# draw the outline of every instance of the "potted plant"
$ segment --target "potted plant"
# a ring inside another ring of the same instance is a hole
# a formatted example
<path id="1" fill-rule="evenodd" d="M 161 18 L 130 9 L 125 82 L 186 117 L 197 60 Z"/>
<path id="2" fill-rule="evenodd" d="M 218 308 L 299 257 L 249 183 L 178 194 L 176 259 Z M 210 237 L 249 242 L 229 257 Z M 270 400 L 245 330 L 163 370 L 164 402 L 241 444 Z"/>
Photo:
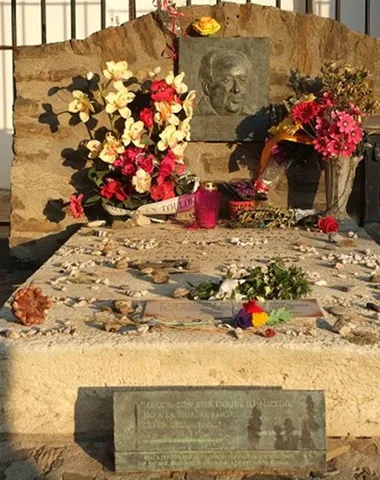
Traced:
<path id="1" fill-rule="evenodd" d="M 229 201 L 229 213 L 231 218 L 235 220 L 242 211 L 251 211 L 255 206 L 255 200 L 265 200 L 268 189 L 264 183 L 260 181 L 253 182 L 251 179 L 243 179 L 229 182 L 226 186 L 228 190 L 234 197 L 234 199 Z"/>

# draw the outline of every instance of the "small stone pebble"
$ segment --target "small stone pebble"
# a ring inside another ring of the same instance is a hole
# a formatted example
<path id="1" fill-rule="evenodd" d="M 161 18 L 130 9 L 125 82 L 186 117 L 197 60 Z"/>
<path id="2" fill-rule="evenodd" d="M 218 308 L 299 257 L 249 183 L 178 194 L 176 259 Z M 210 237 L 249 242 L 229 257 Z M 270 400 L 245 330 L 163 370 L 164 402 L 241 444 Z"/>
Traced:
<path id="1" fill-rule="evenodd" d="M 340 317 L 335 323 L 332 328 L 333 331 L 343 336 L 346 336 L 356 327 L 348 321 L 343 317 Z"/>
<path id="2" fill-rule="evenodd" d="M 315 282 L 315 285 L 320 286 L 327 286 L 327 281 L 323 280 L 319 280 Z"/>
<path id="3" fill-rule="evenodd" d="M 190 291 L 190 289 L 184 288 L 177 288 L 173 293 L 173 298 L 177 298 L 177 299 L 181 298 L 185 298 L 189 295 Z"/>
<path id="4" fill-rule="evenodd" d="M 128 261 L 126 259 L 122 259 L 117 262 L 116 261 L 115 268 L 118 269 L 124 269 L 128 268 Z"/>
<path id="5" fill-rule="evenodd" d="M 9 329 L 8 331 L 7 329 L 5 336 L 10 339 L 16 339 L 20 338 L 20 334 L 16 331 L 13 329 Z"/>
<path id="6" fill-rule="evenodd" d="M 235 328 L 234 333 L 235 337 L 239 340 L 243 338 L 244 337 L 244 333 L 242 329 L 240 327 L 236 327 L 238 328 Z"/>
<path id="7" fill-rule="evenodd" d="M 332 315 L 340 317 L 341 316 L 343 316 L 347 314 L 347 310 L 344 307 L 340 306 L 333 306 L 335 307 L 331 307 L 329 310 Z"/>
<path id="8" fill-rule="evenodd" d="M 114 302 L 114 308 L 118 313 L 125 314 L 132 313 L 134 310 L 132 306 L 132 302 L 127 301 L 123 300 L 118 300 Z"/>
<path id="9" fill-rule="evenodd" d="M 366 308 L 375 312 L 380 312 L 380 306 L 377 305 L 371 302 L 369 302 L 366 304 Z"/>
<path id="10" fill-rule="evenodd" d="M 138 334 L 140 335 L 144 335 L 148 332 L 150 328 L 149 325 L 140 325 L 137 329 Z"/>

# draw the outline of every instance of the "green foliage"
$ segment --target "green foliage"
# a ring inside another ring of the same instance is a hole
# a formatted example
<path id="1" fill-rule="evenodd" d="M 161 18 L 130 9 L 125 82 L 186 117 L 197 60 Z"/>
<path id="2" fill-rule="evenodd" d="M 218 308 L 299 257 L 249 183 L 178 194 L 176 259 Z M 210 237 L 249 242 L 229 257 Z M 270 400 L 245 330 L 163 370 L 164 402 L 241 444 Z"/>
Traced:
<path id="1" fill-rule="evenodd" d="M 234 289 L 230 298 L 236 298 L 237 295 L 244 296 L 247 300 L 256 299 L 269 300 L 274 299 L 289 300 L 303 298 L 310 290 L 307 275 L 303 269 L 295 266 L 286 267 L 281 260 L 272 260 L 267 267 L 258 267 L 251 269 L 245 277 L 241 278 L 242 282 Z M 205 301 L 211 297 L 224 298 L 219 296 L 219 289 L 222 281 L 218 282 L 204 282 L 194 289 L 192 296 Z M 287 318 L 284 311 L 279 313 L 281 318 Z"/>
<path id="2" fill-rule="evenodd" d="M 245 282 L 238 287 L 239 293 L 245 295 L 248 299 L 252 299 L 260 297 L 267 300 L 272 299 L 297 299 L 302 297 L 308 293 L 310 289 L 306 273 L 303 269 L 295 266 L 286 267 L 281 261 L 275 260 L 268 265 L 267 269 L 262 269 L 261 267 L 257 267 L 250 273 Z"/>
<path id="3" fill-rule="evenodd" d="M 288 322 L 292 317 L 292 314 L 286 308 L 282 308 L 277 310 L 272 310 L 269 315 L 269 318 L 267 324 L 269 326 L 276 326 L 276 325 Z"/>

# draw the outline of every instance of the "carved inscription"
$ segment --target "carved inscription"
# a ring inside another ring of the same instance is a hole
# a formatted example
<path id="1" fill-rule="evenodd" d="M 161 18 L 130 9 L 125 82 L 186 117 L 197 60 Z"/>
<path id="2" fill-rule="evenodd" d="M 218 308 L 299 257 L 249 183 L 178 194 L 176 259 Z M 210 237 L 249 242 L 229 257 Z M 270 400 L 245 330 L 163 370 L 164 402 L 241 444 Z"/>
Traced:
<path id="1" fill-rule="evenodd" d="M 284 391 L 280 389 L 224 388 L 214 388 L 164 389 L 115 393 L 115 442 L 116 458 L 120 459 L 121 471 L 134 471 L 196 468 L 217 469 L 252 468 L 275 458 L 278 468 L 291 465 L 299 456 L 311 469 L 315 459 L 323 459 L 325 447 L 324 416 L 324 401 L 322 392 L 302 392 Z M 188 452 L 196 453 L 196 460 L 188 456 Z M 239 452 L 238 458 L 230 453 L 234 451 Z"/>

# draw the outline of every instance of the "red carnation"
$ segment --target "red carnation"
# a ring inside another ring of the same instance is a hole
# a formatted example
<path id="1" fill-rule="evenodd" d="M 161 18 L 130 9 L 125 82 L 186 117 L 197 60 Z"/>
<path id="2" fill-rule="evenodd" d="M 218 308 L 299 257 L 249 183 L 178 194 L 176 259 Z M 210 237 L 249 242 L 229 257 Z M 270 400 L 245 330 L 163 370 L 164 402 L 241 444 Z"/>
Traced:
<path id="1" fill-rule="evenodd" d="M 82 202 L 84 195 L 85 194 L 77 194 L 79 195 L 72 194 L 70 197 L 70 210 L 73 217 L 74 218 L 80 218 L 84 213 Z"/>
<path id="2" fill-rule="evenodd" d="M 321 110 L 321 106 L 314 101 L 307 102 L 305 101 L 294 106 L 292 110 L 292 115 L 295 123 L 300 124 L 306 124 L 312 120 L 318 115 Z"/>
<path id="3" fill-rule="evenodd" d="M 339 228 L 339 224 L 333 216 L 327 216 L 318 220 L 318 228 L 322 230 L 325 234 L 338 232 Z"/>
<path id="4" fill-rule="evenodd" d="M 151 90 L 152 94 L 151 97 L 154 102 L 173 102 L 176 97 L 176 91 L 163 80 L 152 81 Z"/>
<path id="5" fill-rule="evenodd" d="M 145 108 L 140 111 L 139 118 L 144 123 L 145 127 L 149 128 L 153 126 L 154 122 L 154 112 L 149 108 Z"/>
<path id="6" fill-rule="evenodd" d="M 107 183 L 103 186 L 101 187 L 100 191 L 100 195 L 108 199 L 115 198 L 120 201 L 122 201 L 128 198 L 129 196 L 125 191 L 122 186 L 121 182 L 117 180 L 107 180 Z"/>
<path id="7" fill-rule="evenodd" d="M 151 196 L 154 201 L 165 200 L 175 197 L 174 186 L 173 182 L 167 181 L 166 181 L 162 183 L 161 184 L 151 188 Z"/>

